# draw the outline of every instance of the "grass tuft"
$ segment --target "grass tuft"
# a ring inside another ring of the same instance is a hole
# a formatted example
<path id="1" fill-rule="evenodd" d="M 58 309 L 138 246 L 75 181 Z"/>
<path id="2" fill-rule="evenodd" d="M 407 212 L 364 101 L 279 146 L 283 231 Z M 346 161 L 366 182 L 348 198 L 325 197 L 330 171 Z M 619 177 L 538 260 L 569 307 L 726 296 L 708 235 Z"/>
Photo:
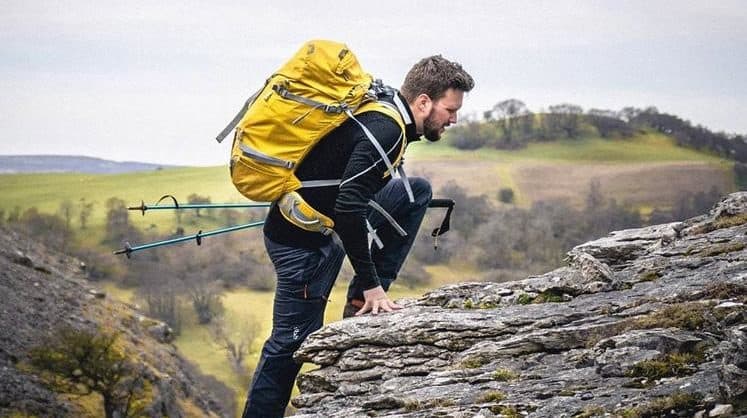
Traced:
<path id="1" fill-rule="evenodd" d="M 649 379 L 653 381 L 666 377 L 679 377 L 693 374 L 697 369 L 694 365 L 703 362 L 703 355 L 699 353 L 675 353 L 666 355 L 659 359 L 645 360 L 637 363 L 630 368 L 626 374 L 630 377 L 636 377 Z"/>
<path id="2" fill-rule="evenodd" d="M 641 418 L 665 416 L 691 416 L 702 399 L 698 394 L 693 394 L 680 392 L 676 392 L 669 396 L 657 398 L 645 404 L 632 408 L 624 409 L 616 411 L 618 415 L 624 418 Z"/>
<path id="3" fill-rule="evenodd" d="M 511 370 L 507 369 L 497 369 L 492 375 L 493 379 L 497 381 L 509 381 L 518 379 L 519 375 Z"/>
<path id="4" fill-rule="evenodd" d="M 505 399 L 506 399 L 506 394 L 500 391 L 490 391 L 488 392 L 487 392 L 481 396 L 479 401 L 484 403 L 491 402 L 499 402 Z"/>
<path id="5" fill-rule="evenodd" d="M 573 418 L 589 418 L 601 416 L 605 416 L 606 410 L 602 407 L 598 405 L 590 405 L 573 415 Z"/>

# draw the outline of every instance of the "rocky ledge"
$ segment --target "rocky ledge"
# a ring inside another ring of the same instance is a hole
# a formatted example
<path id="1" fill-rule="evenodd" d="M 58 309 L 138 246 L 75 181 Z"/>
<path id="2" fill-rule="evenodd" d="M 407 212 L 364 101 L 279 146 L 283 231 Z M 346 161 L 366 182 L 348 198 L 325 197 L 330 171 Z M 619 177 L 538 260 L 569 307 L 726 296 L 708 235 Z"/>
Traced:
<path id="1" fill-rule="evenodd" d="M 567 266 L 540 276 L 504 283 L 465 283 L 438 288 L 417 300 L 405 301 L 406 308 L 394 313 L 350 319 L 328 325 L 310 337 L 296 354 L 298 360 L 318 364 L 319 368 L 299 376 L 300 395 L 292 400 L 299 416 L 478 417 L 707 416 L 734 416 L 747 413 L 747 309 L 747 192 L 729 195 L 707 214 L 682 222 L 614 232 L 608 236 L 576 247 L 568 253 Z"/>

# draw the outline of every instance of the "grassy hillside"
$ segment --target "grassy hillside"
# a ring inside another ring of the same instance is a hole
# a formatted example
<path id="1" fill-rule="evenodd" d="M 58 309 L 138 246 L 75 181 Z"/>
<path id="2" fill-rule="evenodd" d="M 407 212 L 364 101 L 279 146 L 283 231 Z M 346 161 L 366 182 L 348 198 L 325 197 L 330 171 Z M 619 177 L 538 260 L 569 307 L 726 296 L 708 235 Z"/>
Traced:
<path id="1" fill-rule="evenodd" d="M 640 189 L 646 189 L 651 176 L 649 169 L 654 166 L 671 167 L 709 167 L 707 177 L 715 177 L 709 182 L 730 190 L 734 189 L 732 162 L 692 150 L 675 146 L 671 138 L 657 133 L 650 133 L 623 140 L 609 140 L 590 138 L 531 144 L 526 148 L 515 151 L 484 149 L 473 151 L 461 151 L 442 143 L 421 142 L 412 144 L 407 154 L 407 165 L 409 173 L 425 175 L 437 186 L 451 179 L 475 193 L 485 193 L 494 196 L 490 187 L 483 187 L 474 181 L 484 179 L 487 185 L 515 188 L 520 195 L 526 195 L 525 204 L 542 197 L 529 194 L 522 186 L 535 187 L 539 180 L 547 187 L 573 198 L 576 191 L 558 187 L 564 182 L 557 174 L 547 175 L 532 169 L 557 166 L 563 173 L 576 167 L 591 167 L 586 176 L 603 175 L 607 167 L 611 172 L 626 167 L 634 178 L 637 167 L 641 169 L 639 181 Z M 118 197 L 135 206 L 143 199 L 146 203 L 153 203 L 164 194 L 172 194 L 183 203 L 191 193 L 210 197 L 213 202 L 240 202 L 246 200 L 232 187 L 226 166 L 218 167 L 173 169 L 142 173 L 113 175 L 61 174 L 21 174 L 0 176 L 0 208 L 8 212 L 17 206 L 22 209 L 34 206 L 45 212 L 55 212 L 63 200 L 68 199 L 75 203 L 82 199 L 96 204 L 91 222 L 93 226 L 102 225 L 105 216 L 104 205 L 109 197 Z M 169 215 L 147 214 L 148 223 L 174 218 Z M 620 190 L 619 200 L 623 200 L 638 192 Z M 693 179 L 703 179 L 703 170 L 693 169 Z M 689 175 L 685 169 L 678 177 Z"/>
<path id="2" fill-rule="evenodd" d="M 656 132 L 645 132 L 626 139 L 604 139 L 594 136 L 587 136 L 582 138 L 530 143 L 526 148 L 515 150 L 504 150 L 485 148 L 469 151 L 456 149 L 443 142 L 431 143 L 424 141 L 414 144 L 408 152 L 408 156 L 415 156 L 420 159 L 438 159 L 447 158 L 470 159 L 483 159 L 505 161 L 538 160 L 552 161 L 632 163 L 676 161 L 704 161 L 719 162 L 721 159 L 702 152 L 676 146 L 672 137 Z"/>
<path id="3" fill-rule="evenodd" d="M 244 198 L 236 192 L 230 182 L 227 167 L 210 167 L 206 168 L 187 168 L 113 175 L 99 175 L 60 173 L 0 175 L 0 192 L 4 198 L 0 206 L 7 211 L 11 210 L 16 206 L 23 208 L 34 206 L 45 212 L 55 212 L 63 200 L 69 199 L 75 203 L 83 198 L 96 204 L 91 223 L 93 226 L 102 224 L 105 214 L 103 209 L 106 200 L 112 197 L 118 197 L 133 205 L 139 204 L 141 199 L 149 203 L 153 203 L 164 194 L 171 194 L 184 203 L 191 193 L 209 196 L 215 201 L 240 201 Z"/>
<path id="4" fill-rule="evenodd" d="M 646 133 L 627 139 L 608 140 L 594 137 L 530 144 L 527 148 L 511 151 L 484 148 L 472 151 L 460 151 L 441 143 L 416 143 L 408 153 L 409 173 L 429 177 L 436 190 L 448 181 L 454 181 L 473 194 L 486 194 L 491 200 L 497 200 L 498 190 L 508 187 L 514 190 L 519 205 L 527 207 L 538 200 L 564 199 L 579 207 L 583 204 L 592 179 L 599 180 L 604 194 L 621 202 L 629 202 L 643 209 L 653 206 L 670 207 L 681 192 L 707 191 L 714 186 L 724 193 L 736 190 L 733 169 L 733 162 L 693 150 L 675 146 L 672 138 L 659 133 Z"/>

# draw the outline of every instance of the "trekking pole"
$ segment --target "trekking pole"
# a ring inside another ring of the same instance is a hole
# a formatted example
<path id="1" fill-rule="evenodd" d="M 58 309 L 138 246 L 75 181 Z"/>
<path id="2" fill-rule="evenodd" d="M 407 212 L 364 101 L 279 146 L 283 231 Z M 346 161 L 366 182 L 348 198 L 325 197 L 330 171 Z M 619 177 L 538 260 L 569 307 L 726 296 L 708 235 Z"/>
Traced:
<path id="1" fill-rule="evenodd" d="M 441 225 L 433 230 L 431 234 L 434 239 L 434 250 L 438 250 L 438 237 L 450 230 L 450 219 L 453 209 L 455 205 L 455 201 L 451 199 L 432 199 L 427 207 L 432 208 L 447 208 L 447 211 L 445 215 Z"/>
<path id="2" fill-rule="evenodd" d="M 124 248 L 113 252 L 116 255 L 125 254 L 129 258 L 131 257 L 131 253 L 147 249 L 174 244 L 194 239 L 199 246 L 202 242 L 202 238 L 240 230 L 246 229 L 263 225 L 265 221 L 259 221 L 246 224 L 238 225 L 205 232 L 204 233 L 200 230 L 197 234 L 145 244 L 132 247 L 127 241 Z"/>
<path id="3" fill-rule="evenodd" d="M 170 210 L 193 209 L 233 208 L 257 208 L 270 207 L 271 203 L 226 203 L 204 204 L 179 204 L 177 200 L 171 195 L 166 195 L 161 197 L 156 204 L 151 206 L 147 205 L 141 199 L 141 206 L 136 206 L 128 207 L 127 210 L 140 210 L 144 217 L 146 210 Z M 159 203 L 167 197 L 172 199 L 174 201 L 174 205 L 165 205 L 159 206 Z"/>

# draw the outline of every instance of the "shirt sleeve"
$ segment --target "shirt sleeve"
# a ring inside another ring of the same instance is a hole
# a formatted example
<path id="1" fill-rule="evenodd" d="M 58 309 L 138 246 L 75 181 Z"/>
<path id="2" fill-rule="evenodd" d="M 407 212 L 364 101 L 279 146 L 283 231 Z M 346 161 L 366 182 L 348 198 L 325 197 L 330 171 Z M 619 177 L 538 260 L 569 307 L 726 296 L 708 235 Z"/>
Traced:
<path id="1" fill-rule="evenodd" d="M 380 282 L 372 259 L 368 242 L 366 222 L 368 203 L 385 184 L 389 177 L 384 178 L 387 168 L 373 144 L 362 132 L 355 139 L 356 143 L 345 169 L 342 182 L 335 205 L 335 230 L 342 240 L 344 247 L 361 287 L 366 291 L 379 286 Z M 402 139 L 402 131 L 396 123 L 382 114 L 380 117 L 372 118 L 365 124 L 392 160 L 398 154 Z"/>

